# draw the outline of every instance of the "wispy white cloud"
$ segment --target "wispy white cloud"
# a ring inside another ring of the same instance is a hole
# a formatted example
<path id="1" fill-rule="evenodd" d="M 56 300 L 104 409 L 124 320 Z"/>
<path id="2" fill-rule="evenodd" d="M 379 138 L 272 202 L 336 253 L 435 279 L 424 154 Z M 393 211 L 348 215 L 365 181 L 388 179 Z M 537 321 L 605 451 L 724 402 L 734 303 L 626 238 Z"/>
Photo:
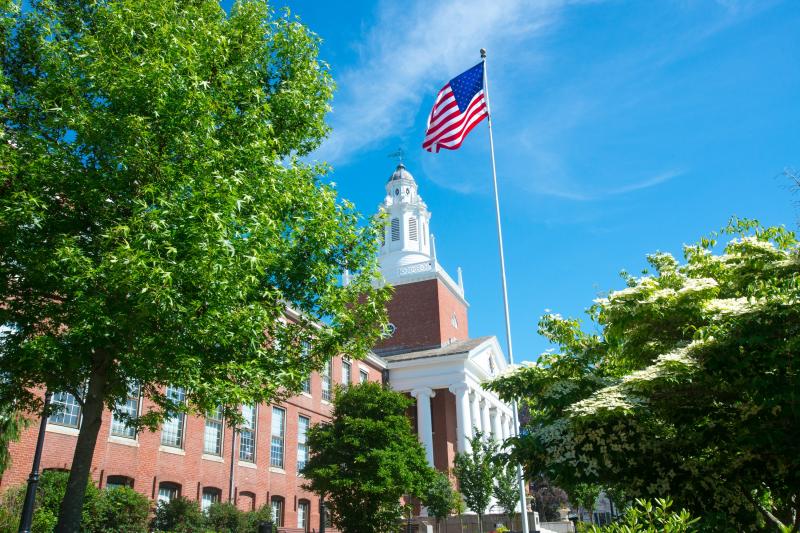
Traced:
<path id="1" fill-rule="evenodd" d="M 342 72 L 337 78 L 339 91 L 334 100 L 334 110 L 330 117 L 334 132 L 317 153 L 320 158 L 337 163 L 345 162 L 351 156 L 390 137 L 398 136 L 413 123 L 424 98 L 433 99 L 436 92 L 448 79 L 470 66 L 469 58 L 479 61 L 478 49 L 485 46 L 492 54 L 514 49 L 517 55 L 520 42 L 532 39 L 554 24 L 565 2 L 561 0 L 462 0 L 458 2 L 429 0 L 418 0 L 410 2 L 385 3 L 380 6 L 376 24 L 367 32 L 363 43 L 358 46 L 360 61 L 354 68 Z"/>
<path id="2" fill-rule="evenodd" d="M 631 192 L 650 188 L 666 182 L 685 173 L 683 172 L 684 171 L 675 169 L 667 171 L 637 182 L 615 188 L 610 190 L 605 193 L 605 196 L 610 196 L 623 194 Z"/>

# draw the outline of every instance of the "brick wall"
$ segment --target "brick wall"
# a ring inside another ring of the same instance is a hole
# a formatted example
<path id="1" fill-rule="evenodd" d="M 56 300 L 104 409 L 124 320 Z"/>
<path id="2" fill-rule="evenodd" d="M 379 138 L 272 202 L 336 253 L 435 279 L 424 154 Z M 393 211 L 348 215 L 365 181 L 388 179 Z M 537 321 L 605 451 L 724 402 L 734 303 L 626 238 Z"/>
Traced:
<path id="1" fill-rule="evenodd" d="M 161 432 L 141 431 L 134 440 L 110 435 L 112 417 L 110 411 L 105 411 L 91 469 L 92 478 L 101 488 L 105 486 L 108 476 L 124 476 L 133 479 L 134 489 L 152 499 L 157 496 L 159 483 L 168 482 L 180 485 L 182 495 L 198 501 L 203 488 L 220 488 L 223 501 L 228 501 L 233 433 L 229 428 L 224 428 L 222 455 L 217 457 L 203 454 L 205 418 L 190 415 L 186 419 L 183 449 L 161 446 Z M 234 447 L 234 499 L 240 508 L 258 508 L 275 497 L 284 498 L 284 532 L 297 532 L 297 505 L 302 499 L 310 503 L 309 531 L 320 526 L 319 498 L 301 488 L 305 480 L 297 474 L 297 443 L 299 416 L 309 417 L 311 424 L 330 419 L 330 404 L 321 399 L 321 378 L 315 373 L 311 378 L 311 394 L 301 394 L 277 406 L 285 410 L 284 468 L 270 467 L 271 424 L 273 413 L 272 405 L 260 405 L 257 414 L 255 464 L 239 461 L 238 436 Z M 42 469 L 70 469 L 78 430 L 48 423 L 42 460 Z M 24 432 L 20 440 L 10 445 L 12 464 L 0 480 L 0 491 L 25 482 L 30 472 L 39 426 L 38 421 Z M 380 382 L 382 377 L 381 369 L 369 362 L 353 360 L 350 383 L 359 383 L 361 371 L 366 371 L 369 381 Z M 332 383 L 342 383 L 342 358 L 333 360 Z M 146 399 L 140 407 L 140 412 L 146 412 L 151 405 Z"/>
<path id="2" fill-rule="evenodd" d="M 397 328 L 392 336 L 381 341 L 376 347 L 376 352 L 390 353 L 395 351 L 416 350 L 439 347 L 448 343 L 451 339 L 462 340 L 468 339 L 468 328 L 467 309 L 463 302 L 443 283 L 438 278 L 394 286 L 394 295 L 387 307 L 389 321 Z M 456 315 L 457 327 L 452 326 L 452 314 Z"/>

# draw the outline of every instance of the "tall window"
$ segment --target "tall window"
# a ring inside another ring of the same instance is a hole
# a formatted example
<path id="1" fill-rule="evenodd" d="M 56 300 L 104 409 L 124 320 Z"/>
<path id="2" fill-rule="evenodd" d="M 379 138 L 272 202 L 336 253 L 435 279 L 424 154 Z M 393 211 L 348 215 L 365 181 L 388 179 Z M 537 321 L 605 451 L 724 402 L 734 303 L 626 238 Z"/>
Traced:
<path id="1" fill-rule="evenodd" d="M 332 390 L 331 383 L 332 363 L 329 359 L 325 365 L 323 369 L 321 374 L 322 396 L 322 400 L 330 401 L 332 396 L 331 388 Z"/>
<path id="2" fill-rule="evenodd" d="M 206 414 L 204 434 L 204 447 L 203 452 L 210 455 L 221 456 L 222 452 L 223 432 L 222 407 L 220 406 Z"/>
<path id="3" fill-rule="evenodd" d="M 180 485 L 175 483 L 169 482 L 160 482 L 159 487 L 157 501 L 160 502 L 168 503 L 179 496 L 181 487 Z"/>
<path id="4" fill-rule="evenodd" d="M 367 382 L 369 378 L 369 376 L 368 371 L 361 369 L 359 373 L 359 382 L 362 384 Z"/>
<path id="5" fill-rule="evenodd" d="M 134 383 L 128 386 L 128 394 L 126 402 L 117 405 L 117 410 L 126 415 L 128 419 L 134 419 L 138 417 L 139 412 L 140 386 Z M 136 439 L 136 429 L 132 427 L 115 413 L 112 421 L 111 434 L 115 436 L 123 437 L 132 439 Z"/>
<path id="6" fill-rule="evenodd" d="M 352 367 L 351 362 L 343 359 L 342 362 L 342 386 L 347 389 L 350 385 L 352 377 Z"/>
<path id="7" fill-rule="evenodd" d="M 170 447 L 182 448 L 184 443 L 185 419 L 185 414 L 181 412 L 177 414 L 163 423 L 161 437 L 161 444 Z M 173 401 L 174 403 L 179 404 L 185 403 L 186 398 L 184 388 L 168 386 L 165 392 L 166 397 Z"/>
<path id="8" fill-rule="evenodd" d="M 67 392 L 58 392 L 53 395 L 51 399 L 51 403 L 53 410 L 53 414 L 48 418 L 48 422 L 53 424 L 71 427 L 78 428 L 80 424 L 81 414 L 81 407 L 74 395 Z"/>
<path id="9" fill-rule="evenodd" d="M 393 218 L 391 221 L 391 231 L 392 241 L 400 241 L 400 222 L 399 218 Z"/>
<path id="10" fill-rule="evenodd" d="M 298 502 L 297 513 L 297 528 L 307 532 L 309 524 L 310 504 L 307 500 L 301 500 Z"/>
<path id="11" fill-rule="evenodd" d="M 240 446 L 239 455 L 240 460 L 248 462 L 255 462 L 256 440 L 256 425 L 257 407 L 252 405 L 242 405 L 242 415 L 244 419 L 244 424 L 239 432 L 240 438 Z"/>
<path id="12" fill-rule="evenodd" d="M 202 492 L 201 507 L 202 511 L 207 513 L 212 504 L 219 503 L 221 500 L 222 491 L 220 489 L 212 487 L 205 487 Z"/>
<path id="13" fill-rule="evenodd" d="M 273 407 L 272 412 L 271 437 L 271 448 L 270 465 L 279 468 L 284 468 L 284 442 L 285 420 L 285 410 L 277 407 Z"/>
<path id="14" fill-rule="evenodd" d="M 299 474 L 306 465 L 308 457 L 307 432 L 310 426 L 310 418 L 303 416 L 299 416 L 298 423 L 298 438 L 297 461 L 297 470 Z"/>
<path id="15" fill-rule="evenodd" d="M 414 241 L 418 241 L 418 223 L 416 217 L 411 217 L 409 220 L 409 239 Z"/>
<path id="16" fill-rule="evenodd" d="M 283 527 L 284 521 L 283 522 L 284 503 L 284 499 L 278 496 L 274 496 L 271 500 L 271 505 L 272 515 L 275 527 Z"/>

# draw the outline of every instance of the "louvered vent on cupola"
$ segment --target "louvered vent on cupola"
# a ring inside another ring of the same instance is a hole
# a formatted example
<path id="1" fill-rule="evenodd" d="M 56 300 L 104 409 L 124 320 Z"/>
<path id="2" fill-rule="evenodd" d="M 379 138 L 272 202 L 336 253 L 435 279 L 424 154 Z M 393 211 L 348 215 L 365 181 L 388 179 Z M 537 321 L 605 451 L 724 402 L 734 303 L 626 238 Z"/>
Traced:
<path id="1" fill-rule="evenodd" d="M 391 227 L 392 241 L 400 241 L 400 222 L 399 218 L 393 218 L 391 222 Z"/>
<path id="2" fill-rule="evenodd" d="M 411 217 L 409 221 L 409 234 L 410 240 L 414 241 L 418 241 L 418 229 L 417 220 L 415 217 Z"/>

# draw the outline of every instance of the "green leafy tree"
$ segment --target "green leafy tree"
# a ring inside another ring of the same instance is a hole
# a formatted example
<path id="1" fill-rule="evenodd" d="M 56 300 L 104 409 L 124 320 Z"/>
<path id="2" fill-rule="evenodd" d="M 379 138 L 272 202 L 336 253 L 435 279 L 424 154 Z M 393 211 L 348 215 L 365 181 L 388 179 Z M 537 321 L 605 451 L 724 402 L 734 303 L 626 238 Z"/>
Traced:
<path id="1" fill-rule="evenodd" d="M 469 440 L 470 448 L 468 452 L 456 454 L 453 471 L 459 483 L 459 488 L 467 507 L 478 515 L 480 532 L 483 533 L 483 517 L 489 505 L 493 492 L 494 480 L 498 471 L 494 460 L 498 450 L 498 443 L 492 439 L 485 438 L 484 433 L 480 431 L 476 431 L 473 437 Z"/>
<path id="2" fill-rule="evenodd" d="M 523 435 L 512 440 L 514 456 L 530 468 L 542 469 L 567 491 L 580 482 L 623 488 L 630 499 L 668 496 L 695 516 L 701 516 L 706 531 L 748 531 L 762 527 L 800 529 L 800 454 L 798 394 L 800 377 L 797 355 L 800 350 L 800 252 L 794 233 L 779 227 L 765 228 L 752 221 L 733 219 L 723 233 L 735 237 L 720 248 L 714 235 L 684 249 L 684 263 L 663 252 L 648 257 L 652 270 L 637 278 L 624 273 L 628 287 L 597 300 L 589 312 L 593 333 L 583 332 L 579 321 L 548 314 L 540 321 L 540 332 L 560 347 L 558 352 L 541 356 L 538 362 L 512 372 L 488 386 L 507 400 L 517 398 L 527 404 L 531 418 Z"/>
<path id="3" fill-rule="evenodd" d="M 437 531 L 441 531 L 441 520 L 446 520 L 456 506 L 455 493 L 452 487 L 449 476 L 437 471 L 422 500 L 428 511 L 428 514 L 436 519 L 437 525 Z"/>
<path id="4" fill-rule="evenodd" d="M 596 503 L 601 491 L 600 485 L 589 483 L 577 483 L 570 489 L 569 494 L 570 500 L 577 509 L 582 509 L 588 513 L 590 522 L 594 523 L 594 510 Z"/>
<path id="5" fill-rule="evenodd" d="M 331 422 L 311 426 L 308 435 L 310 458 L 302 474 L 309 480 L 306 488 L 325 498 L 326 506 L 331 510 L 333 524 L 345 533 L 390 531 L 402 517 L 403 508 L 399 500 L 406 495 L 423 499 L 434 477 L 434 471 L 428 465 L 424 449 L 413 432 L 404 411 L 413 403 L 405 396 L 387 389 L 376 383 L 365 383 L 336 391 Z"/>
<path id="6" fill-rule="evenodd" d="M 323 120 L 333 89 L 328 67 L 317 59 L 318 39 L 289 15 L 275 16 L 262 0 L 241 0 L 227 14 L 216 0 L 30 1 L 22 11 L 18 3 L 0 0 L 0 324 L 13 327 L 0 348 L 0 406 L 14 404 L 22 411 L 40 411 L 40 389 L 71 392 L 82 406 L 82 419 L 68 487 L 60 512 L 58 531 L 76 531 L 103 408 L 115 409 L 133 382 L 160 407 L 129 423 L 153 429 L 177 411 L 203 412 L 225 404 L 225 417 L 236 422 L 238 404 L 276 401 L 299 390 L 303 379 L 337 353 L 360 357 L 376 342 L 385 320 L 386 289 L 375 289 L 377 226 L 361 224 L 359 215 L 322 179 L 327 167 L 305 163 L 305 156 L 319 144 L 328 130 Z M 187 403 L 173 401 L 163 394 L 167 383 L 186 389 Z M 356 275 L 346 288 L 338 281 L 346 268 Z M 287 307 L 297 313 L 284 322 Z"/>
<path id="7" fill-rule="evenodd" d="M 497 502 L 507 516 L 509 523 L 510 528 L 517 513 L 517 507 L 520 502 L 520 498 L 519 485 L 517 481 L 517 469 L 510 463 L 497 465 L 496 481 L 493 490 L 493 494 Z"/>

